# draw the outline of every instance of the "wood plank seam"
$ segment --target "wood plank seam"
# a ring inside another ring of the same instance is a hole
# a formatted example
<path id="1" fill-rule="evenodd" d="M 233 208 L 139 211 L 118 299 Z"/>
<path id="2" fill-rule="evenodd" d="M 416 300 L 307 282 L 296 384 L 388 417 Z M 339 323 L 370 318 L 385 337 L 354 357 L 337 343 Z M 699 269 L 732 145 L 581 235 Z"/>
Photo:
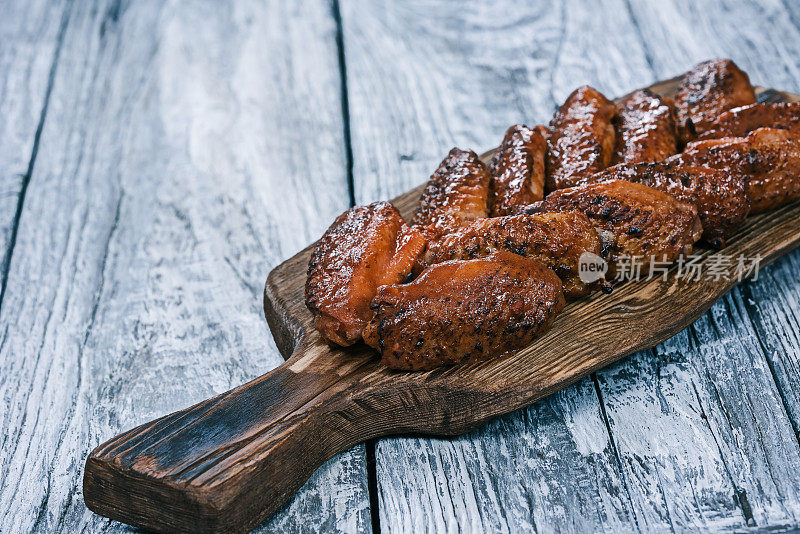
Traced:
<path id="1" fill-rule="evenodd" d="M 0 323 L 1 427 L 0 482 L 0 531 L 75 531 L 125 528 L 86 511 L 81 495 L 82 458 L 104 426 L 142 417 L 150 405 L 168 405 L 176 397 L 223 389 L 240 383 L 278 361 L 254 299 L 254 283 L 241 289 L 233 275 L 240 273 L 246 282 L 310 240 L 342 206 L 345 185 L 333 26 L 327 1 L 301 10 L 292 6 L 205 2 L 190 5 L 112 2 L 74 3 L 65 32 L 61 24 L 64 2 L 18 12 L 28 20 L 25 45 L 39 52 L 37 91 L 26 100 L 24 147 L 14 164 L 14 194 L 3 209 L 8 237 L 20 180 L 27 168 L 60 27 L 62 52 L 50 84 L 52 91 L 20 223 Z M 330 463 L 328 468 L 262 530 L 285 531 L 306 523 L 349 530 L 368 530 L 363 449 L 358 448 Z M 172 365 L 170 374 L 159 373 L 168 382 L 199 368 L 201 379 L 188 386 L 164 387 L 154 397 L 137 390 L 147 374 Z M 303 121 L 322 134 L 316 143 L 298 146 L 298 134 L 286 125 Z M 182 308 L 181 323 L 160 329 L 157 314 Z M 206 103 L 238 123 L 235 129 L 208 117 Z M 302 219 L 294 225 L 272 222 L 302 197 L 291 216 Z M 22 54 L 2 76 L 27 77 Z M 279 204 L 268 197 L 273 183 L 291 194 Z M 191 96 L 179 90 L 183 69 L 192 72 Z M 213 168 L 205 167 L 208 148 L 222 154 Z M 164 289 L 171 272 L 186 285 Z M 48 32 L 46 47 L 34 40 L 45 25 Z M 48 324 L 39 336 L 31 315 Z M 297 179 L 314 178 L 311 193 Z M 274 123 L 280 136 L 262 135 Z M 54 245 L 36 247 L 52 235 Z M 288 57 L 287 62 L 274 62 L 270 56 Z M 118 185 L 126 192 L 120 206 Z M 227 131 L 236 139 L 218 140 Z M 21 412 L 29 414 L 23 427 Z"/>
<path id="2" fill-rule="evenodd" d="M 72 6 L 71 1 L 64 9 L 59 25 L 53 57 L 48 73 L 47 82 L 31 151 L 26 170 L 22 178 L 21 188 L 18 195 L 16 208 L 12 222 L 8 249 L 5 253 L 0 269 L 0 310 L 3 303 L 9 275 L 11 258 L 16 242 L 16 238 L 28 184 L 32 175 L 44 124 L 48 105 L 63 42 Z M 0 476 L 0 480 L 6 480 L 10 469 L 10 465 L 4 464 Z M 7 338 L 7 329 L 0 341 L 1 350 Z M 22 425 L 16 431 L 17 439 L 22 431 Z M 20 443 L 15 439 L 14 452 Z M 36 522 L 41 520 L 41 514 L 37 514 Z M 22 423 L 27 420 L 27 409 Z M 50 484 L 48 475 L 48 485 Z"/>
<path id="3" fill-rule="evenodd" d="M 768 349 L 762 334 L 756 326 L 756 322 L 752 310 L 744 306 L 745 313 L 753 329 L 764 359 L 769 369 L 777 390 L 779 394 L 788 419 L 792 426 L 794 433 L 800 445 L 800 431 L 795 421 L 790 415 L 790 411 L 786 393 L 777 377 L 777 373 L 773 363 L 768 356 Z M 750 287 L 750 283 L 748 282 L 738 289 L 746 298 L 753 299 Z"/>
<path id="4" fill-rule="evenodd" d="M 335 37 L 338 55 L 338 62 L 340 77 L 340 95 L 342 110 L 343 128 L 346 162 L 346 170 L 348 186 L 348 195 L 350 208 L 356 205 L 355 204 L 353 170 L 353 155 L 351 139 L 349 103 L 347 83 L 346 54 L 345 56 L 343 25 L 339 3 L 339 0 L 332 0 L 331 8 L 333 17 L 336 25 L 336 32 Z"/>
<path id="5" fill-rule="evenodd" d="M 734 501 L 741 511 L 748 527 L 753 527 L 758 526 L 753 513 L 753 508 L 747 497 L 747 491 L 738 484 L 733 474 L 729 460 L 722 450 L 720 443 L 720 438 L 710 424 L 707 416 L 704 419 L 707 425 L 717 447 L 720 452 L 720 457 L 723 463 L 724 469 L 729 478 L 734 491 Z M 689 327 L 688 331 L 691 341 L 697 351 L 703 345 L 696 328 L 694 324 Z M 733 429 L 733 425 L 727 415 L 723 399 L 716 387 L 713 387 L 716 402 L 722 411 L 726 416 L 726 420 L 729 426 Z M 700 396 L 695 384 L 693 382 L 692 386 L 698 401 L 698 405 L 703 409 L 703 414 L 707 413 L 703 406 Z M 724 296 L 721 302 L 728 310 L 729 315 L 732 313 L 727 300 Z M 704 370 L 706 378 L 709 382 L 713 382 L 709 369 Z M 760 355 L 769 363 L 765 352 Z M 733 293 L 739 289 L 738 285 L 730 292 Z M 779 384 L 775 382 L 776 390 Z M 750 282 L 745 280 L 745 284 Z"/>
<path id="6" fill-rule="evenodd" d="M 12 222 L 8 248 L 0 265 L 0 309 L 1 309 L 7 286 L 11 260 L 15 246 L 18 229 L 27 190 L 33 172 L 39 145 L 46 117 L 52 89 L 68 23 L 73 4 L 70 0 L 64 11 L 60 22 L 53 59 L 49 70 L 46 89 L 37 126 L 35 131 L 33 144 L 27 168 L 23 176 L 17 202 L 16 210 Z"/>
<path id="7" fill-rule="evenodd" d="M 720 457 L 722 460 L 724 469 L 734 490 L 734 500 L 739 508 L 740 508 L 748 526 L 756 526 L 751 507 L 747 499 L 746 490 L 740 487 L 736 482 L 731 471 L 726 458 L 719 443 L 719 438 L 714 431 L 713 427 L 709 422 L 699 393 L 697 389 L 696 384 L 692 383 L 692 388 L 699 407 L 701 408 L 701 416 L 709 432 L 712 436 Z"/>
<path id="8" fill-rule="evenodd" d="M 790 58 L 796 56 L 795 33 L 786 21 L 786 10 L 774 2 L 712 3 L 708 15 L 685 2 L 666 2 L 646 8 L 635 3 L 605 1 L 597 11 L 586 9 L 587 16 L 581 18 L 575 6 L 567 6 L 567 36 L 557 74 L 552 67 L 555 45 L 564 31 L 563 15 L 556 9 L 546 13 L 516 5 L 505 11 L 502 28 L 521 38 L 515 43 L 485 43 L 482 36 L 498 29 L 498 19 L 480 20 L 464 15 L 470 8 L 452 9 L 437 2 L 413 4 L 401 10 L 386 6 L 373 10 L 341 4 L 345 12 L 351 71 L 363 78 L 371 72 L 381 72 L 398 85 L 397 89 L 385 89 L 385 84 L 363 82 L 359 93 L 359 80 L 351 76 L 351 103 L 354 108 L 353 126 L 358 200 L 363 203 L 375 198 L 388 198 L 408 187 L 391 189 L 405 177 L 404 185 L 411 185 L 406 163 L 394 164 L 392 148 L 403 154 L 431 144 L 448 143 L 438 148 L 442 153 L 453 144 L 483 145 L 485 139 L 497 136 L 501 127 L 474 110 L 488 107 L 508 124 L 521 121 L 545 122 L 555 105 L 577 84 L 588 82 L 611 95 L 683 71 L 691 63 L 719 55 L 732 57 L 745 66 L 754 81 L 788 90 L 796 89 L 797 71 Z M 399 464 L 400 468 L 383 468 L 380 463 L 383 520 L 386 531 L 403 531 L 403 525 L 409 525 L 409 509 L 417 516 L 424 510 L 430 514 L 429 526 L 440 520 L 454 527 L 462 520 L 474 520 L 486 526 L 507 510 L 517 510 L 516 524 L 529 522 L 533 513 L 538 518 L 551 518 L 554 524 L 573 525 L 576 518 L 585 519 L 592 512 L 559 514 L 552 511 L 561 501 L 558 494 L 551 496 L 552 507 L 540 503 L 541 511 L 532 511 L 535 505 L 525 506 L 524 492 L 515 489 L 516 483 L 512 476 L 501 491 L 514 492 L 506 503 L 498 505 L 493 500 L 498 497 L 487 487 L 479 510 L 472 505 L 454 513 L 451 504 L 440 506 L 424 484 L 424 477 L 446 473 L 429 471 L 427 455 L 446 446 L 437 441 L 413 445 L 410 440 L 380 440 L 378 447 L 378 462 Z M 735 492 L 729 484 L 708 485 L 719 481 L 712 465 L 706 465 L 706 460 L 681 459 L 680 439 L 665 447 L 665 452 L 678 454 L 664 460 L 678 474 L 664 478 L 667 485 L 676 483 L 675 476 L 692 476 L 690 469 L 710 467 L 694 480 L 700 490 L 711 488 L 707 497 L 700 496 L 698 504 L 668 493 L 672 501 L 669 507 L 677 525 L 706 516 L 710 527 L 732 519 L 742 526 L 741 513 L 730 498 Z M 687 395 L 692 383 L 696 383 L 702 401 L 712 413 L 717 408 L 709 396 L 708 383 L 690 373 L 683 375 L 683 366 L 693 364 L 703 367 L 698 355 L 680 341 L 660 350 L 679 350 L 675 362 L 663 362 L 665 377 L 652 380 L 654 389 L 674 387 L 668 400 L 644 398 L 637 400 L 642 407 L 655 403 L 653 416 L 664 422 L 657 428 L 668 433 L 671 420 L 680 417 L 658 413 L 658 402 L 666 402 L 666 409 L 686 410 L 686 430 L 697 428 L 709 450 L 709 462 L 718 462 L 717 450 L 703 422 L 689 419 L 697 405 L 696 395 Z M 636 461 L 638 456 L 648 454 L 648 436 L 636 434 L 636 430 L 620 421 L 621 417 L 636 418 L 636 414 L 619 403 L 638 388 L 650 393 L 649 368 L 646 356 L 635 356 L 630 367 L 631 375 L 608 378 L 609 373 L 598 373 L 614 428 L 624 462 Z M 798 322 L 764 317 L 798 301 L 780 294 L 768 306 L 750 305 L 761 321 L 760 332 L 768 344 L 793 408 L 795 427 L 798 420 L 798 395 L 791 386 L 797 383 L 797 337 L 780 329 L 796 329 Z M 432 121 L 426 110 L 414 107 L 415 102 L 398 102 L 404 93 L 421 94 L 437 103 L 439 95 L 436 90 L 459 76 L 466 80 L 472 75 L 478 78 L 475 84 L 465 87 L 449 85 L 444 98 L 461 98 L 464 118 L 449 110 L 448 117 L 435 117 L 436 125 L 423 132 L 420 141 L 404 142 L 409 126 Z M 543 429 L 532 426 L 513 429 L 521 435 L 502 434 L 508 430 L 504 425 L 493 425 L 491 432 L 467 438 L 477 448 L 492 439 L 508 444 L 523 461 L 526 445 L 543 443 L 554 434 L 571 446 L 575 437 L 564 422 Z M 450 467 L 456 472 L 451 486 L 455 495 L 460 485 L 482 484 L 481 477 L 458 473 L 471 459 L 471 450 L 458 457 Z M 764 496 L 759 494 L 757 483 L 763 472 L 753 472 L 747 477 L 738 476 L 737 482 L 747 488 L 747 496 L 756 508 L 762 508 Z M 580 26 L 588 36 L 605 31 L 625 30 L 616 43 L 611 35 L 598 54 L 591 51 L 600 48 L 589 38 L 568 30 Z M 589 423 L 587 401 L 579 406 L 567 405 L 563 418 L 568 426 L 579 416 L 582 424 Z M 485 95 L 497 91 L 505 95 L 517 96 L 510 87 L 515 83 L 537 97 L 518 101 L 508 97 L 498 104 Z M 790 278 L 796 267 L 781 269 L 786 279 L 781 287 L 759 285 L 757 295 L 793 290 Z M 571 467 L 591 474 L 596 458 L 582 449 Z M 635 499 L 656 488 L 655 481 L 628 479 Z M 454 70 L 456 76 L 441 65 L 441 56 L 476 59 Z M 735 464 L 745 460 L 740 454 L 732 454 L 725 429 L 715 429 L 723 441 L 721 446 L 730 462 Z M 528 416 L 538 415 L 552 404 L 562 407 L 563 398 L 508 418 L 520 422 Z M 648 511 L 668 529 L 663 506 L 653 506 L 636 515 L 648 519 Z M 617 483 L 620 501 L 610 505 L 596 504 L 598 511 L 614 510 L 622 517 L 623 484 Z M 393 482 L 389 477 L 396 477 L 410 467 L 419 467 L 425 474 L 409 473 L 408 482 Z M 494 74 L 495 70 L 512 81 L 501 78 L 491 85 L 479 77 L 486 71 Z M 423 13 L 433 21 L 448 20 L 449 26 L 445 28 L 417 22 Z M 630 19 L 625 13 L 627 7 L 636 17 L 644 37 L 637 37 Z M 419 447 L 420 457 L 402 461 L 397 455 Z M 637 474 L 647 475 L 660 459 L 654 456 Z M 608 389 L 610 381 L 612 387 L 624 383 L 634 391 L 626 390 L 617 395 Z M 654 66 L 644 62 L 643 47 L 655 53 Z M 725 498 L 733 508 L 711 508 L 717 498 Z M 438 154 L 422 154 L 429 168 L 435 166 Z M 530 483 L 536 483 L 537 467 L 520 470 L 530 474 Z M 774 378 L 765 376 L 756 380 L 769 389 Z M 378 184 L 373 169 L 389 169 L 393 174 L 382 173 Z M 726 402 L 736 402 L 737 395 L 721 391 Z M 566 484 L 551 474 L 556 492 Z M 594 431 L 598 437 L 607 434 L 601 421 Z M 535 64 L 530 62 L 529 44 L 536 46 Z M 784 522 L 776 513 L 775 518 L 758 524 L 779 524 Z M 553 92 L 554 84 L 556 96 L 545 103 L 540 96 Z M 743 325 L 736 324 L 736 330 L 723 331 L 725 338 L 734 335 Z M 567 69 L 578 70 L 574 64 L 586 69 L 585 73 L 563 73 Z M 413 179 L 424 175 L 426 169 L 414 168 Z M 368 154 L 379 146 L 383 154 L 379 156 Z M 376 26 L 385 28 L 382 36 L 372 29 Z M 773 27 L 766 37 L 759 28 Z M 608 455 L 602 460 L 613 466 L 614 460 Z M 710 412 L 711 426 L 720 421 Z M 780 400 L 770 405 L 780 412 Z M 586 59 L 569 61 L 583 53 Z M 420 483 L 416 489 L 407 487 L 415 481 Z M 427 67 L 418 71 L 413 70 L 415 64 Z M 393 113 L 396 117 L 384 119 L 386 112 Z M 578 495 L 588 495 L 590 490 L 582 489 Z M 628 517 L 624 524 L 632 527 L 633 521 Z M 464 133 L 471 122 L 475 130 Z M 604 19 L 603 12 L 616 14 Z M 429 33 L 430 44 L 426 43 L 425 32 Z M 757 518 L 766 514 L 754 511 Z M 405 61 L 409 55 L 417 61 Z M 736 26 L 741 32 L 730 32 Z M 590 18 L 598 23 L 587 23 Z"/>
<path id="9" fill-rule="evenodd" d="M 609 442 L 614 460 L 618 471 L 619 477 L 622 482 L 630 508 L 635 527 L 641 533 L 641 527 L 635 512 L 636 508 L 633 503 L 633 498 L 631 494 L 626 475 L 623 467 L 621 458 L 610 423 L 599 382 L 597 378 L 597 372 L 589 374 L 594 387 L 593 387 L 600 409 L 600 413 Z"/>
<path id="10" fill-rule="evenodd" d="M 355 188 L 353 171 L 354 165 L 350 124 L 349 98 L 347 82 L 347 72 L 343 25 L 339 0 L 332 0 L 331 8 L 336 27 L 336 42 L 338 54 L 338 61 L 341 83 L 341 98 L 343 125 L 343 131 L 346 160 L 346 173 L 347 177 L 349 205 L 352 207 L 356 205 L 355 198 Z M 380 532 L 380 522 L 378 488 L 375 454 L 375 439 L 365 441 L 367 480 L 369 499 L 371 526 L 374 533 Z"/>

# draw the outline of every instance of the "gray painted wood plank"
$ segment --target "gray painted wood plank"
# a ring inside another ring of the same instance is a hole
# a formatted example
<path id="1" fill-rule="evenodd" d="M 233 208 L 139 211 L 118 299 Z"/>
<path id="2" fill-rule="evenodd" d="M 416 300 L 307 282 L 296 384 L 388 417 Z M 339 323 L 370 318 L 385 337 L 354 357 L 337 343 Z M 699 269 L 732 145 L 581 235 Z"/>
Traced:
<path id="1" fill-rule="evenodd" d="M 48 88 L 70 6 L 67 0 L 52 2 L 41 1 L 17 2 L 12 0 L 0 2 L 0 70 L 0 187 L 0 295 L 5 281 L 13 232 L 16 224 L 19 198 L 28 174 L 33 157 L 36 134 L 46 104 Z"/>
<path id="2" fill-rule="evenodd" d="M 792 422 L 795 434 L 800 436 L 800 343 L 798 343 L 797 296 L 800 286 L 797 253 L 779 261 L 764 272 L 758 281 L 744 284 L 731 294 L 737 306 L 745 310 L 751 321 L 760 346 L 766 356 L 783 402 Z M 800 91 L 800 66 L 794 60 L 800 53 L 800 3 L 775 1 L 771 2 L 724 2 L 710 7 L 728 11 L 731 17 L 743 24 L 743 30 L 726 34 L 726 38 L 741 42 L 733 43 L 747 53 L 738 60 L 752 77 L 764 85 L 783 88 L 795 92 Z M 687 19 L 683 38 L 666 40 L 665 44 L 670 47 L 689 47 L 702 54 L 708 40 L 709 25 L 693 23 L 694 3 L 686 2 L 678 8 L 687 10 Z M 643 31 L 656 34 L 662 26 L 661 21 L 674 16 L 674 7 L 660 2 L 658 8 L 650 12 L 651 16 L 645 17 Z M 764 19 L 772 29 L 759 37 L 745 21 Z"/>
<path id="3" fill-rule="evenodd" d="M 780 391 L 785 408 L 791 420 L 795 434 L 800 437 L 800 336 L 800 285 L 798 281 L 800 270 L 800 254 L 793 254 L 762 273 L 757 281 L 747 284 L 734 295 L 737 307 L 743 308 L 752 321 L 755 332 L 762 349 L 766 354 Z"/>
<path id="4" fill-rule="evenodd" d="M 776 386 L 769 365 L 769 354 L 765 354 L 746 315 L 731 303 L 741 300 L 742 289 L 738 289 L 688 330 L 657 349 L 658 362 L 654 367 L 649 354 L 639 354 L 617 367 L 597 374 L 604 387 L 604 399 L 625 468 L 638 476 L 639 485 L 628 483 L 655 502 L 659 495 L 665 495 L 667 515 L 655 513 L 650 517 L 657 523 L 660 516 L 674 525 L 676 517 L 698 528 L 725 528 L 744 524 L 766 526 L 797 525 L 800 506 L 797 500 L 800 463 L 797 439 L 786 416 L 780 380 Z M 795 58 L 800 37 L 781 3 L 768 2 L 705 3 L 701 11 L 694 2 L 671 3 L 661 2 L 650 5 L 631 4 L 633 19 L 641 35 L 654 77 L 666 77 L 683 69 L 680 63 L 687 54 L 693 61 L 704 57 L 732 55 L 756 83 L 793 91 L 798 89 Z M 625 439 L 635 431 L 630 422 L 634 414 L 643 414 L 649 431 L 634 439 Z M 725 484 L 711 486 L 698 475 L 716 472 L 718 480 L 730 479 L 735 493 L 726 493 Z M 707 458 L 694 452 L 718 449 L 720 458 L 709 467 Z M 640 403 L 630 403 L 631 396 L 649 389 Z M 693 389 L 676 396 L 675 388 L 691 383 Z M 651 385 L 654 369 L 664 378 Z M 798 256 L 796 252 L 768 272 Z M 676 460 L 665 460 L 677 451 L 682 454 Z M 675 56 L 663 52 L 667 50 L 677 51 Z M 698 423 L 698 415 L 708 426 Z M 695 423 L 684 428 L 686 421 Z"/>
<path id="5" fill-rule="evenodd" d="M 477 3 L 456 6 L 442 3 L 421 2 L 410 4 L 344 3 L 343 17 L 357 203 L 391 196 L 423 181 L 451 146 L 456 145 L 482 150 L 498 144 L 506 127 L 515 122 L 547 122 L 556 104 L 573 88 L 570 81 L 558 81 L 563 12 L 544 6 L 483 8 Z M 376 450 L 381 529 L 389 531 L 471 528 L 491 531 L 524 528 L 635 531 L 632 504 L 621 477 L 593 384 L 588 379 L 539 404 L 503 418 L 481 430 L 453 440 L 405 438 L 378 441 Z M 586 66 L 572 65 L 572 58 L 580 49 L 562 53 L 572 73 L 585 75 Z"/>
<path id="6" fill-rule="evenodd" d="M 533 526 L 543 531 L 712 529 L 793 524 L 797 522 L 796 471 L 800 463 L 790 422 L 749 318 L 741 313 L 725 323 L 720 316 L 728 306 L 722 302 L 694 328 L 652 352 L 636 355 L 597 376 L 598 399 L 589 380 L 465 437 L 453 440 L 401 439 L 378 441 L 376 451 L 382 529 L 408 531 L 427 526 L 454 530 L 465 525 L 494 531 Z M 612 96 L 676 74 L 707 57 L 732 56 L 760 83 L 795 91 L 795 29 L 782 4 L 725 3 L 700 10 L 691 2 L 609 3 L 568 2 L 561 10 L 541 7 L 450 5 L 438 1 L 398 5 L 346 2 L 343 14 L 357 203 L 387 198 L 423 181 L 451 145 L 483 149 L 496 145 L 504 128 L 515 121 L 542 122 L 576 85 L 589 82 Z M 544 468 L 532 451 L 550 451 L 555 443 L 561 459 Z M 749 366 L 751 372 L 728 378 L 736 366 Z M 579 432 L 586 431 L 595 447 L 586 449 Z M 534 425 L 540 412 L 558 414 Z M 745 343 L 745 350 L 735 348 L 735 339 Z"/>
<path id="7" fill-rule="evenodd" d="M 563 530 L 624 532 L 633 530 L 632 507 L 617 468 L 592 382 L 586 379 L 529 408 L 505 416 L 472 433 L 452 439 L 405 438 L 379 440 L 376 453 L 381 530 L 407 532 L 460 530 L 498 532 Z"/>
<path id="8" fill-rule="evenodd" d="M 68 25 L 35 166 L 24 205 L 0 317 L 0 526 L 11 532 L 124 531 L 125 526 L 94 515 L 84 507 L 81 494 L 82 463 L 92 447 L 123 430 L 245 382 L 282 362 L 268 332 L 261 309 L 261 292 L 268 270 L 318 236 L 347 203 L 347 177 L 335 22 L 328 3 L 241 2 L 77 2 Z M 263 531 L 370 530 L 364 447 L 360 446 L 328 462 L 284 508 L 259 528 Z"/>

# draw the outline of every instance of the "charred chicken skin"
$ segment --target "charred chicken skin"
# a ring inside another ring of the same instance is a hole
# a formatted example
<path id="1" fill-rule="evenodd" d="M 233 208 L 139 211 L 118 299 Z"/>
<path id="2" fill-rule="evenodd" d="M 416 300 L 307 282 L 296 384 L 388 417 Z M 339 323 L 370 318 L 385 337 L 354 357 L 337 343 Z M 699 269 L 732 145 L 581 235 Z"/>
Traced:
<path id="1" fill-rule="evenodd" d="M 748 77 L 731 60 L 719 59 L 700 63 L 681 78 L 674 101 L 645 89 L 630 94 L 617 106 L 592 87 L 578 87 L 555 114 L 549 126 L 510 126 L 488 169 L 473 151 L 453 148 L 427 182 L 410 227 L 392 205 L 384 201 L 349 209 L 338 217 L 316 245 L 311 255 L 305 289 L 306 304 L 322 337 L 343 347 L 362 340 L 379 351 L 386 367 L 400 370 L 422 370 L 499 356 L 524 347 L 547 330 L 568 299 L 582 297 L 598 286 L 610 290 L 610 284 L 593 269 L 590 283 L 580 279 L 586 252 L 608 261 L 607 278 L 645 275 L 689 253 L 700 238 L 720 249 L 749 214 L 768 211 L 800 199 L 800 103 L 758 103 Z"/>
<path id="2" fill-rule="evenodd" d="M 623 162 L 631 163 L 659 161 L 678 152 L 678 137 L 675 118 L 675 112 L 673 103 L 645 89 L 634 92 L 621 102 L 614 123 L 616 130 L 616 144 L 612 164 Z"/>
<path id="3" fill-rule="evenodd" d="M 720 248 L 725 247 L 725 241 L 739 225 L 743 223 L 750 210 L 750 203 L 746 190 L 747 177 L 737 170 L 725 171 L 696 166 L 682 165 L 678 162 L 658 162 L 656 163 L 619 164 L 593 176 L 589 182 L 599 182 L 617 179 L 640 183 L 668 194 L 680 201 L 693 205 L 697 208 L 699 217 L 703 227 L 703 239 L 713 247 Z"/>
<path id="4" fill-rule="evenodd" d="M 644 269 L 649 266 L 652 260 L 672 262 L 682 253 L 689 254 L 702 232 L 702 227 L 695 207 L 679 201 L 667 194 L 642 184 L 620 180 L 612 180 L 554 191 L 543 200 L 528 207 L 530 213 L 557 211 L 579 211 L 585 214 L 603 237 L 611 244 L 609 272 L 616 272 L 618 260 L 624 256 L 635 257 Z"/>
<path id="5" fill-rule="evenodd" d="M 544 195 L 545 167 L 545 158 L 547 150 L 547 143 L 539 130 L 530 128 L 524 125 L 514 125 L 508 129 L 500 147 L 492 159 L 490 166 L 491 178 L 491 216 L 494 217 L 512 214 L 516 209 L 542 199 Z"/>
<path id="6" fill-rule="evenodd" d="M 726 137 L 744 137 L 752 131 L 764 127 L 787 130 L 795 136 L 800 135 L 800 102 L 792 102 L 790 103 L 759 103 L 732 109 L 719 116 L 713 123 L 710 129 L 702 135 L 699 139 L 712 139 Z"/>
<path id="7" fill-rule="evenodd" d="M 553 271 L 534 260 L 504 251 L 498 251 L 488 257 L 471 260 L 452 260 L 427 268 L 420 277 L 407 284 L 382 286 L 372 303 L 374 317 L 364 334 L 365 341 L 381 353 L 383 363 L 389 368 L 401 370 L 423 370 L 470 360 L 481 360 L 505 354 L 524 347 L 547 330 L 565 303 L 560 280 Z"/>
<path id="8" fill-rule="evenodd" d="M 755 214 L 772 210 L 794 201 L 800 199 L 800 137 L 787 130 L 760 128 L 741 138 L 726 138 L 693 142 L 688 145 L 683 153 L 669 159 L 692 165 L 699 165 L 722 170 L 728 172 L 740 172 L 748 176 L 747 194 L 751 202 L 750 213 Z"/>
<path id="9" fill-rule="evenodd" d="M 380 285 L 398 283 L 408 275 L 414 263 L 425 248 L 425 239 L 419 230 L 407 226 L 396 208 L 387 202 L 377 202 L 369 205 L 351 208 L 339 216 L 318 242 L 311 256 L 305 288 L 306 304 L 314 316 L 316 328 L 325 339 L 342 346 L 350 345 L 360 340 L 362 332 L 372 315 L 369 305 Z"/>
<path id="10" fill-rule="evenodd" d="M 564 293 L 568 301 L 588 294 L 595 284 L 589 286 L 581 280 L 578 273 L 579 259 L 583 253 L 588 252 L 601 256 L 605 253 L 603 241 L 586 216 L 576 211 L 507 216 L 478 220 L 456 231 L 430 243 L 421 261 L 424 267 L 455 259 L 464 260 L 490 256 L 500 249 L 533 259 L 554 270 L 562 281 Z"/>
<path id="11" fill-rule="evenodd" d="M 697 135 L 701 135 L 711 128 L 716 118 L 726 111 L 736 107 L 754 104 L 756 100 L 756 95 L 747 75 L 730 59 L 716 59 L 700 63 L 684 75 L 676 92 L 675 101 L 679 123 L 683 131 L 694 131 Z M 683 140 L 689 142 L 691 138 Z"/>
<path id="12" fill-rule="evenodd" d="M 615 132 L 612 120 L 616 112 L 616 106 L 597 90 L 587 86 L 582 86 L 574 91 L 555 114 L 551 122 L 551 132 L 547 162 L 547 190 L 551 191 L 573 186 L 581 178 L 603 170 L 611 163 L 615 145 Z"/>
<path id="13" fill-rule="evenodd" d="M 453 148 L 430 178 L 423 194 L 411 225 L 423 227 L 429 235 L 436 236 L 455 230 L 464 223 L 475 219 L 487 217 L 489 196 L 490 176 L 486 167 L 473 151 Z"/>

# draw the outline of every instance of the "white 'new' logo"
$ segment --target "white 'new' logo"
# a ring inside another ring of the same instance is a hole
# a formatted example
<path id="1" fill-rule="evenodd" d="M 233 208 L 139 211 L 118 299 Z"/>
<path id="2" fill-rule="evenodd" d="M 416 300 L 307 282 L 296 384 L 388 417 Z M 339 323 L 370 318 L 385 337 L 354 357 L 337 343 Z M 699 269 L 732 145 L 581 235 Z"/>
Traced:
<path id="1" fill-rule="evenodd" d="M 591 252 L 586 251 L 580 256 L 578 265 L 579 277 L 582 282 L 589 284 L 599 280 L 604 277 L 608 270 L 608 264 L 603 258 Z"/>

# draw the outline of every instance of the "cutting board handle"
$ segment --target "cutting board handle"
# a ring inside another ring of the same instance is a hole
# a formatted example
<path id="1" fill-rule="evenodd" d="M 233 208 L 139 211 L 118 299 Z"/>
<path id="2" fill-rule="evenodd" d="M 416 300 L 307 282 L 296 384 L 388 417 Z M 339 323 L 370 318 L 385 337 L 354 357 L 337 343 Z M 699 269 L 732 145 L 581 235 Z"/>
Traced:
<path id="1" fill-rule="evenodd" d="M 299 346 L 292 357 L 274 370 L 244 385 L 191 407 L 160 418 L 124 433 L 97 447 L 86 460 L 83 489 L 86 506 L 99 514 L 131 524 L 160 531 L 230 532 L 233 524 L 245 531 L 254 527 L 302 486 L 315 469 L 331 457 L 378 432 L 383 425 L 369 425 L 376 421 L 369 404 L 353 395 L 353 388 L 378 365 L 374 354 L 366 348 L 331 353 L 330 349 L 304 343 Z"/>

